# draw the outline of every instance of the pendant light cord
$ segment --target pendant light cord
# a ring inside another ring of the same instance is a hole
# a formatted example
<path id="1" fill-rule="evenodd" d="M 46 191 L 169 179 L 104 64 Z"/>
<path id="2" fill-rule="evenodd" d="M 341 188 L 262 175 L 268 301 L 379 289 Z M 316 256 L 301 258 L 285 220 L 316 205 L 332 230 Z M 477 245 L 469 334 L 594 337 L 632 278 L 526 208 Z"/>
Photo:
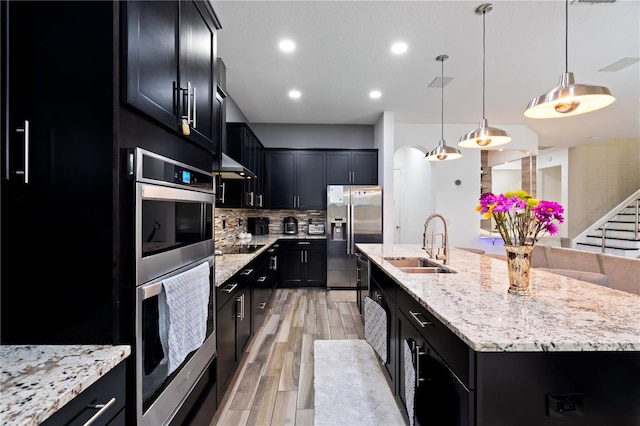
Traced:
<path id="1" fill-rule="evenodd" d="M 444 57 L 441 62 L 441 115 L 441 139 L 445 140 L 444 139 L 443 133 L 444 123 L 444 100 L 443 102 L 444 96 Z"/>
<path id="2" fill-rule="evenodd" d="M 568 0 L 565 0 L 565 73 L 568 73 Z"/>
<path id="3" fill-rule="evenodd" d="M 482 64 L 483 68 L 483 79 L 482 108 L 482 115 L 483 121 L 485 118 L 485 85 L 486 87 L 485 78 L 485 68 L 486 46 L 486 38 L 485 21 L 486 11 L 482 11 L 483 19 L 483 60 Z"/>

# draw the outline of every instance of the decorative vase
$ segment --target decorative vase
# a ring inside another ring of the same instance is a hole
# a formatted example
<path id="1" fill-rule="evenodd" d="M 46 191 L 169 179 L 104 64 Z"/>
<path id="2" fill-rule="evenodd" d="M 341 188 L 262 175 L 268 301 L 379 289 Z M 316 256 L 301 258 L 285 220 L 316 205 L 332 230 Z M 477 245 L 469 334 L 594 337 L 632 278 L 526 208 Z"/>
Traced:
<path id="1" fill-rule="evenodd" d="M 506 251 L 509 283 L 508 293 L 524 296 L 528 296 L 531 294 L 530 289 L 530 279 L 531 257 L 534 246 L 532 245 L 519 246 L 505 245 L 504 247 Z"/>

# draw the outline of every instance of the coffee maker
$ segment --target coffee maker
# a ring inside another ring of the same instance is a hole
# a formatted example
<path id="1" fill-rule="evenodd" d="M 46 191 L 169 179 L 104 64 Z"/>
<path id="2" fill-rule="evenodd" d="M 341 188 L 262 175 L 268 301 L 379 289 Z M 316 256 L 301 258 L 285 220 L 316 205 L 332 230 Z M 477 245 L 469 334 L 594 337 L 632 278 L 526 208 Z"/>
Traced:
<path id="1" fill-rule="evenodd" d="M 270 221 L 268 217 L 248 217 L 248 231 L 254 235 L 269 235 L 269 225 Z"/>
<path id="2" fill-rule="evenodd" d="M 289 216 L 290 217 L 285 217 L 283 220 L 283 234 L 298 234 L 298 221 L 295 217 Z"/>

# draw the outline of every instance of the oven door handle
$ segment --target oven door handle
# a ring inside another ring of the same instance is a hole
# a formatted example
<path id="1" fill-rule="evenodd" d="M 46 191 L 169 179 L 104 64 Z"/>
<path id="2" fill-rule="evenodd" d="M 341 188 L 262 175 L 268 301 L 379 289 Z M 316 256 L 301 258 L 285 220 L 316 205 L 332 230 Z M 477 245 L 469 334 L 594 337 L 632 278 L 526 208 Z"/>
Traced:
<path id="1" fill-rule="evenodd" d="M 143 301 L 151 297 L 157 296 L 161 292 L 162 288 L 163 280 L 172 276 L 174 276 L 186 271 L 187 270 L 196 267 L 190 264 L 188 267 L 182 268 L 172 273 L 162 277 L 162 278 L 153 282 L 140 286 L 138 290 L 141 295 Z M 200 265 L 205 262 L 212 266 L 214 261 L 214 256 L 206 258 L 199 262 L 195 262 L 196 266 Z"/>
<path id="2" fill-rule="evenodd" d="M 154 184 L 138 183 L 138 194 L 140 199 L 147 200 L 166 200 L 183 201 L 213 203 L 215 202 L 215 194 L 211 192 L 203 192 L 192 190 L 182 189 L 158 185 Z"/>

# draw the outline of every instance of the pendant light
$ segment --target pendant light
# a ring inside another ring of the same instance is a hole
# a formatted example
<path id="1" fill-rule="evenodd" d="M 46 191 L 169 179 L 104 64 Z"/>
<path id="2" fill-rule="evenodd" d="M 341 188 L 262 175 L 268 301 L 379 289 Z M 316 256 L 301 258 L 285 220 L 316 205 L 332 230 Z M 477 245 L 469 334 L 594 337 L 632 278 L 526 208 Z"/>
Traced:
<path id="1" fill-rule="evenodd" d="M 485 117 L 485 49 L 486 42 L 485 27 L 485 15 L 493 9 L 492 4 L 486 3 L 479 6 L 475 9 L 475 13 L 483 16 L 483 79 L 482 118 L 479 127 L 461 137 L 458 145 L 467 148 L 485 148 L 505 144 L 511 141 L 511 138 L 505 130 L 493 127 L 489 127 L 487 119 Z"/>
<path id="2" fill-rule="evenodd" d="M 566 117 L 591 112 L 605 107 L 613 103 L 616 100 L 607 87 L 579 84 L 575 84 L 574 76 L 572 72 L 568 72 L 568 0 L 565 1 L 565 72 L 560 78 L 559 85 L 550 91 L 531 100 L 524 112 L 525 117 L 540 119 Z"/>
<path id="3" fill-rule="evenodd" d="M 443 135 L 444 121 L 444 69 L 444 61 L 448 59 L 448 55 L 441 55 L 436 58 L 436 60 L 441 62 L 442 66 L 441 91 L 441 121 L 442 125 L 441 129 L 441 138 L 437 147 L 427 153 L 424 160 L 433 161 L 438 161 L 451 160 L 459 158 L 462 156 L 461 152 L 456 148 L 447 146 Z"/>

